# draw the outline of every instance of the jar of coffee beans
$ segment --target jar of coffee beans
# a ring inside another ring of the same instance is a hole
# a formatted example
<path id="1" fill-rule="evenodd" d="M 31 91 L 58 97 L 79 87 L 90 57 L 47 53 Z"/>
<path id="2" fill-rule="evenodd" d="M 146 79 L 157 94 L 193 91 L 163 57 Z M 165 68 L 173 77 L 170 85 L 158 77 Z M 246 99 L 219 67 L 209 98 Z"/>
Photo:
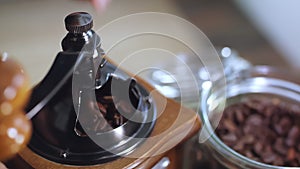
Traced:
<path id="1" fill-rule="evenodd" d="M 203 127 L 200 133 L 199 139 L 201 146 L 205 146 L 207 154 L 213 157 L 209 159 L 213 163 L 219 162 L 223 167 L 235 169 L 236 168 L 271 169 L 300 168 L 300 84 L 300 77 L 292 71 L 282 70 L 267 66 L 256 66 L 240 72 L 231 79 L 228 80 L 225 86 L 212 85 L 209 89 L 205 89 L 202 94 L 201 103 L 201 116 Z"/>

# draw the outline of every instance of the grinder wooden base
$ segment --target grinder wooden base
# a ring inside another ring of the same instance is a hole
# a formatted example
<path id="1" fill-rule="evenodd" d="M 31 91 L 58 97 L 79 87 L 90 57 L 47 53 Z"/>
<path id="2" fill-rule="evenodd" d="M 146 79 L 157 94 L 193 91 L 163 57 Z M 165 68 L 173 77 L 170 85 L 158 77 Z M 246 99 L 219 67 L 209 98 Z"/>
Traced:
<path id="1" fill-rule="evenodd" d="M 174 163 L 178 162 L 175 145 L 178 145 L 198 132 L 200 128 L 200 120 L 195 112 L 170 99 L 166 98 L 159 93 L 150 85 L 141 79 L 137 78 L 138 82 L 146 88 L 150 92 L 157 107 L 158 113 L 158 118 L 151 134 L 149 138 L 161 134 L 161 138 L 156 142 L 146 139 L 133 153 L 143 154 L 138 158 L 120 158 L 111 162 L 90 166 L 74 166 L 61 164 L 50 161 L 32 152 L 29 148 L 25 148 L 18 156 L 6 163 L 10 169 L 18 168 L 29 169 L 29 168 L 44 169 L 63 169 L 61 168 L 72 169 L 79 168 L 94 169 L 98 168 L 105 169 L 134 168 L 150 168 L 156 164 L 162 157 L 168 156 L 171 162 L 172 163 L 168 166 L 172 168 L 181 167 L 178 165 L 174 165 Z M 168 148 L 169 150 L 161 154 L 152 157 L 152 155 L 164 148 Z M 184 140 L 178 140 L 178 137 L 183 135 Z M 167 130 L 168 128 L 168 132 L 164 132 Z"/>

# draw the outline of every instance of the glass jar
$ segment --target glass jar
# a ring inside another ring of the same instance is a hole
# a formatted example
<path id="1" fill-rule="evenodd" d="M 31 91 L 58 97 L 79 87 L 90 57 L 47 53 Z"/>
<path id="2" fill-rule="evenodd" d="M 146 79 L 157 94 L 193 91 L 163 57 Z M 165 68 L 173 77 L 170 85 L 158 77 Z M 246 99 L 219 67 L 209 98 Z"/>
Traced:
<path id="1" fill-rule="evenodd" d="M 203 125 L 203 127 L 200 133 L 199 141 L 204 143 L 199 145 L 206 148 L 208 155 L 213 155 L 211 159 L 215 164 L 215 159 L 224 167 L 233 169 L 238 168 L 267 169 L 279 169 L 294 168 L 292 167 L 287 167 L 275 166 L 256 161 L 255 161 L 240 154 L 225 144 L 215 133 L 215 129 L 218 124 L 217 124 L 220 120 L 220 110 L 229 105 L 239 102 L 244 99 L 250 97 L 262 96 L 265 98 L 278 98 L 283 101 L 292 104 L 300 104 L 300 88 L 299 84 L 300 80 L 299 76 L 297 77 L 295 73 L 287 70 L 281 70 L 267 66 L 256 66 L 234 74 L 228 78 L 226 86 L 220 86 L 216 85 L 207 89 L 203 89 L 201 101 L 201 112 L 200 114 Z"/>

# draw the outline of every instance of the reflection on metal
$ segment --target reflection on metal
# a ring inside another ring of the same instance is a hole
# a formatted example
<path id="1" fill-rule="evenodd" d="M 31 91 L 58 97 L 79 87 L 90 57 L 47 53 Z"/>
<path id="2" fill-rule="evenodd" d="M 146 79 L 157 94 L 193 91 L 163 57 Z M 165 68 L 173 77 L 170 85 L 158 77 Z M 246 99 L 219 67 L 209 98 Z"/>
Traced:
<path id="1" fill-rule="evenodd" d="M 151 168 L 154 169 L 167 169 L 167 167 L 168 167 L 170 163 L 170 159 L 167 157 L 165 157 L 161 159 L 156 165 Z"/>
<path id="2" fill-rule="evenodd" d="M 231 48 L 227 47 L 225 47 L 221 49 L 221 56 L 225 58 L 229 57 L 230 55 L 231 57 L 232 52 Z"/>
<path id="3" fill-rule="evenodd" d="M 153 72 L 152 75 L 152 79 L 163 84 L 170 83 L 176 83 L 176 80 L 169 74 L 168 74 L 165 72 L 161 70 L 157 70 Z"/>
<path id="4" fill-rule="evenodd" d="M 8 57 L 8 53 L 7 52 L 3 52 L 2 55 L 2 62 L 5 62 L 6 61 Z"/>
<path id="5" fill-rule="evenodd" d="M 177 88 L 176 88 L 172 86 L 165 86 L 155 85 L 154 87 L 162 94 L 167 97 L 170 98 L 176 98 L 180 96 L 180 94 Z"/>
<path id="6" fill-rule="evenodd" d="M 212 84 L 212 82 L 210 81 L 204 81 L 202 84 L 202 90 L 207 90 L 211 88 Z"/>
<path id="7" fill-rule="evenodd" d="M 209 80 L 210 76 L 209 78 L 209 73 L 207 71 L 205 67 L 203 67 L 199 69 L 198 74 L 200 79 L 205 80 Z"/>

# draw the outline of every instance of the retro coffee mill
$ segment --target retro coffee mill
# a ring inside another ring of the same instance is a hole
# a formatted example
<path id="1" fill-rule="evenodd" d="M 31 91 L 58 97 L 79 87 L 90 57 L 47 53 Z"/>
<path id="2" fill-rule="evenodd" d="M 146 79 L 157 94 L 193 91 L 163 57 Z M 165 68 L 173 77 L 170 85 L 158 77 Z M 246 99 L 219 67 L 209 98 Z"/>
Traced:
<path id="1" fill-rule="evenodd" d="M 174 101 L 166 98 L 157 92 L 147 83 L 138 77 L 133 77 L 124 71 L 117 69 L 116 65 L 107 58 L 101 48 L 101 38 L 92 30 L 93 22 L 92 17 L 86 12 L 77 12 L 69 15 L 65 18 L 65 25 L 68 32 L 62 41 L 62 47 L 63 51 L 58 53 L 52 66 L 44 79 L 33 88 L 25 109 L 27 118 L 31 120 L 32 126 L 32 134 L 29 143 L 17 155 L 3 162 L 10 168 L 80 168 L 150 168 L 156 165 L 165 157 L 169 160 L 168 168 L 177 168 L 180 161 L 176 152 L 178 145 L 196 133 L 200 127 L 199 120 L 195 112 L 183 107 Z M 6 84 L 2 78 L 0 78 L 0 85 Z M 167 100 L 163 105 L 160 100 Z M 5 65 L 4 58 L 1 64 Z"/>

